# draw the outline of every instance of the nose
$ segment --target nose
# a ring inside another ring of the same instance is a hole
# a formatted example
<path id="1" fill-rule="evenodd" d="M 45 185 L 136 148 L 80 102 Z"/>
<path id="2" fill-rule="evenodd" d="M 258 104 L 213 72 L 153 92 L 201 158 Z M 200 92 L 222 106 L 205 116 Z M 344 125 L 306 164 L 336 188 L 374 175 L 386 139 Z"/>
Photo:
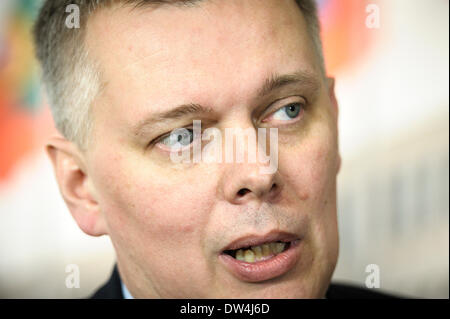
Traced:
<path id="1" fill-rule="evenodd" d="M 283 186 L 282 181 L 277 171 L 271 174 L 261 173 L 261 171 L 258 164 L 249 164 L 243 163 L 241 164 L 229 164 L 222 176 L 221 185 L 223 195 L 228 202 L 235 204 L 244 204 L 250 201 L 257 200 L 263 202 L 273 202 L 279 195 Z"/>

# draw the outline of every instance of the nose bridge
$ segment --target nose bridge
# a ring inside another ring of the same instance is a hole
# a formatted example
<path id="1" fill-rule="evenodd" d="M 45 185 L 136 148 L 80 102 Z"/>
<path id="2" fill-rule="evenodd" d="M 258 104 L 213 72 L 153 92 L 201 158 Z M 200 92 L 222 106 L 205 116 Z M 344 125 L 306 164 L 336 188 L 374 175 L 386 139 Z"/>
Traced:
<path id="1" fill-rule="evenodd" d="M 243 204 L 249 201 L 254 200 L 266 201 L 272 199 L 278 195 L 282 187 L 282 182 L 277 169 L 267 168 L 274 164 L 271 154 L 267 157 L 267 153 L 272 150 L 270 147 L 271 142 L 270 140 L 271 134 L 268 129 L 264 134 L 259 134 L 259 130 L 255 126 L 250 116 L 243 116 L 242 111 L 234 114 L 228 123 L 233 123 L 229 127 L 225 126 L 224 138 L 222 151 L 225 153 L 223 158 L 225 161 L 222 165 L 221 180 L 219 184 L 220 192 L 226 200 L 234 204 Z M 278 157 L 278 148 L 275 156 Z M 274 163 L 277 167 L 277 158 Z M 260 156 L 263 152 L 266 156 Z"/>
<path id="2" fill-rule="evenodd" d="M 278 162 L 278 133 L 273 134 L 273 129 L 261 128 L 257 128 L 253 122 L 251 116 L 247 116 L 246 112 L 234 113 L 233 118 L 228 123 L 233 125 L 223 127 L 222 151 L 224 155 L 224 159 L 226 163 L 244 163 L 257 164 L 252 166 L 258 166 L 260 171 L 273 171 L 267 169 L 268 163 L 273 164 L 272 162 Z M 275 150 L 276 158 L 270 156 L 272 150 Z"/>

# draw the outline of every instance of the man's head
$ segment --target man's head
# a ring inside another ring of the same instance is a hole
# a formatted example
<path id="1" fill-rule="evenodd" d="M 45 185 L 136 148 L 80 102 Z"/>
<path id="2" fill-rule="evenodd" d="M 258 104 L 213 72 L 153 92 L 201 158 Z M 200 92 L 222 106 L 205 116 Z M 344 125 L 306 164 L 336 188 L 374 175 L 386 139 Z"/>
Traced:
<path id="1" fill-rule="evenodd" d="M 121 277 L 134 297 L 243 297 L 322 297 L 327 288 L 338 257 L 338 240 L 336 214 L 336 177 L 340 164 L 337 139 L 337 106 L 332 79 L 325 79 L 315 10 L 312 1 L 287 0 L 117 1 L 70 1 L 80 5 L 81 29 L 69 29 L 64 25 L 67 15 L 63 1 L 47 1 L 35 28 L 38 57 L 41 61 L 56 124 L 63 136 L 55 136 L 49 141 L 48 148 L 62 194 L 73 216 L 83 231 L 94 236 L 109 234 L 115 248 Z M 202 128 L 278 128 L 278 169 L 270 174 L 260 174 L 259 163 L 173 163 L 167 137 L 176 128 L 192 127 L 193 120 L 201 120 Z M 266 260 L 253 262 L 248 246 L 260 246 L 253 249 L 254 254 L 268 255 Z M 261 245 L 277 241 L 287 242 L 282 253 L 276 254 L 276 245 Z M 240 254 L 248 254 L 247 262 L 239 261 Z"/>

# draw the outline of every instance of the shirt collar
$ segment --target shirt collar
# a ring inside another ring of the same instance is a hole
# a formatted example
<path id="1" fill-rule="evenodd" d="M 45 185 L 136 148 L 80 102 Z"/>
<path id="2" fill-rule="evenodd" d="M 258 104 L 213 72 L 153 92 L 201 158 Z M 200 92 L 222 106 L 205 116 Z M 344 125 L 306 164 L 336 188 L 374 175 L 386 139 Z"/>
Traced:
<path id="1" fill-rule="evenodd" d="M 123 282 L 121 280 L 121 285 L 122 293 L 124 297 L 124 299 L 134 299 L 134 297 L 132 296 L 127 288 Z"/>

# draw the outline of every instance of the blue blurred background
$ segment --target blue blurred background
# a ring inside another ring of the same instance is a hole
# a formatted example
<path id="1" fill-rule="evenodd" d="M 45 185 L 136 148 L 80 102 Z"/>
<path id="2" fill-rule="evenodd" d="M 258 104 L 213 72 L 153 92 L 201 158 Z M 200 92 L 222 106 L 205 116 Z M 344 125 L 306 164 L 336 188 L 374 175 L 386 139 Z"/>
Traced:
<path id="1" fill-rule="evenodd" d="M 340 259 L 333 279 L 364 286 L 367 276 L 366 267 L 370 264 L 379 265 L 381 290 L 413 297 L 448 298 L 449 268 L 449 26 L 449 0 L 375 0 L 320 0 L 319 4 L 326 63 L 329 75 L 336 77 L 336 87 L 340 108 L 339 131 L 343 164 L 338 180 L 338 204 L 341 242 Z M 39 82 L 39 70 L 33 55 L 30 30 L 41 1 L 25 0 L 0 0 L 0 298 L 75 298 L 87 296 L 107 278 L 114 262 L 114 252 L 108 237 L 92 238 L 79 231 L 60 196 L 50 163 L 45 155 L 43 146 L 46 138 L 54 129 L 47 103 Z M 77 264 L 80 270 L 80 288 L 68 289 L 65 284 L 68 264 Z"/>

